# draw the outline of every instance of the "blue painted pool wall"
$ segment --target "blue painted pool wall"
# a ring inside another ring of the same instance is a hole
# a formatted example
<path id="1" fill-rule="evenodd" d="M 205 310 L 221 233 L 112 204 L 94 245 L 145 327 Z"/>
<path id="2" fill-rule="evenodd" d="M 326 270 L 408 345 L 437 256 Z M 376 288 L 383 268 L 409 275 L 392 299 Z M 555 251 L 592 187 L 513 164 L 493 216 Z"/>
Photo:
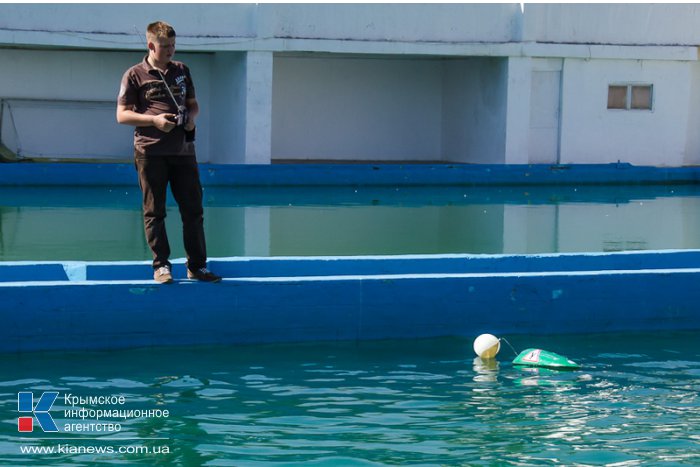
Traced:
<path id="1" fill-rule="evenodd" d="M 59 263 L 37 264 L 6 264 L 0 263 L 0 282 L 46 281 L 66 281 L 68 278 L 63 265 Z"/>
<path id="2" fill-rule="evenodd" d="M 361 186 L 384 185 L 394 186 L 455 185 L 475 186 L 484 185 L 591 184 L 697 183 L 700 179 L 700 167 L 681 167 L 669 168 L 618 164 L 539 165 L 471 165 L 449 164 L 312 164 L 228 165 L 200 164 L 200 177 L 204 186 Z M 0 186 L 54 186 L 58 185 L 75 186 L 138 186 L 133 164 L 54 163 L 2 163 L 0 167 Z"/>
<path id="3" fill-rule="evenodd" d="M 305 258 L 283 259 L 265 258 L 233 260 L 211 260 L 209 264 L 214 269 L 227 277 L 250 277 L 348 275 L 404 274 L 436 274 L 531 272 L 579 271 L 657 269 L 672 268 L 694 268 L 700 266 L 700 251 L 669 251 L 662 254 L 651 252 L 600 254 L 505 255 L 471 255 L 404 257 L 400 256 L 390 257 L 364 258 L 340 257 L 333 259 Z"/>
<path id="4" fill-rule="evenodd" d="M 219 284 L 206 284 L 184 281 L 168 286 L 145 283 L 110 283 L 47 285 L 37 283 L 2 287 L 0 352 L 65 349 L 107 349 L 159 345 L 226 344 L 326 340 L 350 340 L 447 336 L 475 336 L 486 331 L 499 335 L 531 333 L 572 333 L 678 329 L 700 329 L 700 270 L 689 270 L 632 272 L 623 274 L 579 273 L 504 275 L 467 275 L 460 277 L 394 277 L 317 279 L 280 281 L 228 279 Z"/>
<path id="5" fill-rule="evenodd" d="M 433 255 L 419 256 L 349 257 L 321 258 L 317 257 L 279 258 L 245 258 L 211 259 L 208 264 L 211 269 L 227 278 L 256 277 L 294 277 L 344 275 L 411 274 L 430 274 L 530 272 L 661 269 L 672 268 L 694 268 L 700 266 L 700 251 L 693 250 L 680 251 L 587 254 L 515 255 L 455 255 L 443 256 Z M 150 262 L 117 262 L 113 263 L 85 263 L 85 279 L 90 280 L 128 280 L 149 279 L 153 273 Z M 40 275 L 30 280 L 61 280 L 60 275 L 64 274 L 57 266 L 52 274 Z M 185 265 L 175 264 L 172 270 L 175 278 L 185 278 Z M 0 263 L 0 281 L 15 280 L 10 272 L 4 272 Z"/>

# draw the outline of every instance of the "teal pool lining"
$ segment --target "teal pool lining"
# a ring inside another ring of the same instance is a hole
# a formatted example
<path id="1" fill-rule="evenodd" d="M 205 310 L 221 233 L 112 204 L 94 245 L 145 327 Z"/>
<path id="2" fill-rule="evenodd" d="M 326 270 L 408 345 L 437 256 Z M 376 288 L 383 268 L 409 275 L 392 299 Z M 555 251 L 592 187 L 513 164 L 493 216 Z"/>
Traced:
<path id="1" fill-rule="evenodd" d="M 258 165 L 254 164 L 235 164 L 229 165 L 200 163 L 200 176 L 203 186 L 424 186 L 428 185 L 451 186 L 565 185 L 600 184 L 695 184 L 700 182 L 700 167 L 669 167 L 635 166 L 626 163 L 557 165 L 547 164 L 395 164 L 391 163 L 379 164 L 319 164 L 313 163 Z M 112 164 L 96 163 L 23 163 L 0 163 L 0 186 L 138 186 L 133 164 L 116 163 Z"/>

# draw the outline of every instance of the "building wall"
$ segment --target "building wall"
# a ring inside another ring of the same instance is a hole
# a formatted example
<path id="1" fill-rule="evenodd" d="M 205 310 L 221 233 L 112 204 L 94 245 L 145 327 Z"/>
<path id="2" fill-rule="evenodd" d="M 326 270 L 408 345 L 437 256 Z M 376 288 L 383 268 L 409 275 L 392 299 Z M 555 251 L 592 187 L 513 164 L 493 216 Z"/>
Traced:
<path id="1" fill-rule="evenodd" d="M 336 57 L 317 58 L 277 56 L 274 64 L 272 158 L 309 160 L 332 159 L 401 161 L 408 160 L 480 163 L 502 163 L 504 159 L 506 96 L 506 60 L 501 58 L 433 59 L 415 59 Z"/>
<path id="2" fill-rule="evenodd" d="M 700 63 L 696 62 L 691 62 L 687 65 L 690 69 L 689 75 L 690 85 L 690 90 L 686 104 L 688 108 L 688 118 L 686 124 L 686 144 L 683 165 L 700 165 Z"/>
<path id="3" fill-rule="evenodd" d="M 109 100 L 115 101 L 121 75 L 126 68 L 141 57 L 132 53 L 117 53 L 74 51 L 59 53 L 48 51 L 9 49 L 0 49 L 0 99 L 3 99 L 2 140 L 12 149 L 18 149 L 26 155 L 87 157 L 92 151 L 96 157 L 108 157 L 131 154 L 134 146 L 129 144 L 131 137 L 131 130 L 116 123 L 114 106 Z"/>
<path id="4" fill-rule="evenodd" d="M 558 163 L 560 159 L 561 98 L 563 59 L 532 59 L 530 91 L 528 163 Z"/>
<path id="5" fill-rule="evenodd" d="M 505 142 L 504 163 L 509 164 L 528 164 L 528 152 L 530 136 L 530 129 L 532 78 L 532 59 L 528 57 L 508 57 L 506 71 L 507 79 L 507 94 L 505 118 L 506 131 L 504 137 Z"/>
<path id="6" fill-rule="evenodd" d="M 700 44 L 700 30 L 697 26 L 700 22 L 700 4 L 645 4 L 623 3 L 616 4 L 602 3 L 526 3 L 524 7 L 522 40 L 526 42 L 559 43 L 637 45 L 657 45 Z"/>
<path id="7" fill-rule="evenodd" d="M 259 5 L 258 34 L 263 37 L 279 37 L 283 38 L 397 41 L 487 42 L 509 42 L 520 35 L 521 11 L 517 3 L 507 4 L 299 4 L 263 4 Z"/>
<path id="8" fill-rule="evenodd" d="M 198 123 L 198 154 L 203 162 L 268 164 L 272 159 L 407 160 L 518 164 L 623 162 L 670 166 L 700 164 L 700 69 L 698 59 L 700 5 L 525 4 L 512 4 L 427 5 L 361 4 L 171 5 L 160 17 L 178 28 L 178 56 L 192 68 L 203 112 Z M 132 129 L 115 124 L 113 109 L 121 73 L 143 56 L 143 5 L 5 4 L 0 5 L 0 86 L 2 142 L 26 155 L 51 158 L 130 159 Z M 607 86 L 616 81 L 653 83 L 655 96 L 653 112 L 626 112 L 606 110 Z"/>
<path id="9" fill-rule="evenodd" d="M 563 70 L 561 156 L 561 163 L 607 163 L 621 161 L 642 165 L 679 166 L 690 157 L 686 153 L 689 112 L 688 102 L 691 89 L 691 67 L 689 63 L 672 61 L 630 60 L 595 60 L 565 59 Z M 608 85 L 616 83 L 640 83 L 653 85 L 653 107 L 652 111 L 640 110 L 607 110 Z"/>
<path id="10" fill-rule="evenodd" d="M 141 38 L 136 36 L 136 31 L 141 35 L 149 21 L 162 20 L 174 25 L 180 38 L 204 35 L 209 36 L 208 43 L 219 37 L 229 41 L 233 37 L 252 37 L 256 34 L 257 8 L 254 4 L 183 4 L 173 3 L 165 8 L 161 5 L 127 4 L 4 4 L 0 6 L 0 31 L 6 34 L 7 40 L 22 41 L 35 41 L 41 44 L 49 43 L 58 46 L 91 46 L 95 48 L 144 48 Z M 184 40 L 181 45 L 185 45 L 190 41 Z"/>
<path id="11" fill-rule="evenodd" d="M 504 163 L 507 101 L 507 60 L 500 58 L 469 58 L 444 61 L 442 104 L 443 108 L 442 119 L 443 158 L 446 161 L 469 163 Z"/>
<path id="12" fill-rule="evenodd" d="M 175 25 L 183 45 L 202 50 L 245 50 L 255 46 L 249 39 L 263 40 L 272 38 L 333 39 L 356 41 L 378 40 L 382 41 L 499 42 L 510 42 L 517 39 L 520 33 L 522 17 L 518 3 L 504 4 L 441 4 L 437 5 L 401 4 L 186 4 L 174 3 L 165 8 L 156 4 L 147 15 L 143 4 L 62 4 L 48 5 L 6 4 L 0 5 L 0 38 L 7 40 L 44 42 L 50 40 L 57 45 L 72 46 L 112 47 L 139 46 L 140 39 L 131 36 L 136 30 L 141 31 L 149 21 L 161 19 Z"/>
<path id="13" fill-rule="evenodd" d="M 256 47 L 249 39 L 260 41 L 273 38 L 319 40 L 432 42 L 491 43 L 531 42 L 573 44 L 660 45 L 700 45 L 700 4 L 572 4 L 568 3 L 486 4 L 176 4 L 157 9 L 152 18 L 145 18 L 143 4 L 0 4 L 0 43 L 45 44 L 99 48 L 143 48 L 138 37 L 133 36 L 135 30 L 141 31 L 149 20 L 162 19 L 175 25 L 184 46 L 201 50 L 246 50 Z"/>
<path id="14" fill-rule="evenodd" d="M 4 102 L 2 116 L 2 141 L 12 150 L 20 149 L 21 155 L 48 158 L 127 159 L 133 158 L 133 129 L 116 123 L 116 101 L 121 78 L 126 69 L 143 58 L 143 52 L 69 51 L 0 49 L 0 99 Z M 207 107 L 210 101 L 210 56 L 206 54 L 181 54 L 176 58 L 186 62 L 192 70 L 198 97 L 203 106 L 201 129 L 198 133 L 198 149 L 202 155 L 209 155 L 209 113 Z"/>
<path id="15" fill-rule="evenodd" d="M 211 127 L 208 132 L 210 145 L 209 154 L 204 154 L 200 144 L 198 152 L 202 159 L 214 163 L 257 163 L 266 164 L 270 162 L 272 87 L 272 54 L 268 52 L 235 52 L 226 51 L 215 53 L 212 60 L 209 108 L 202 109 L 209 114 Z M 198 123 L 199 128 L 203 128 L 202 124 Z"/>
<path id="16" fill-rule="evenodd" d="M 272 130 L 272 159 L 424 160 L 435 161 L 441 158 L 442 67 L 440 60 L 379 59 L 348 57 L 313 58 L 276 56 L 274 64 Z"/>
<path id="17" fill-rule="evenodd" d="M 601 163 L 621 161 L 642 165 L 680 166 L 700 163 L 700 67 L 697 62 L 646 60 L 527 59 L 517 75 L 522 84 L 508 85 L 505 58 L 412 59 L 327 56 L 320 58 L 277 56 L 264 66 L 240 52 L 221 52 L 214 54 L 178 54 L 192 69 L 202 110 L 197 136 L 200 161 L 223 163 L 267 163 L 271 159 L 419 160 L 480 163 Z M 67 51 L 0 49 L 0 97 L 4 102 L 2 116 L 2 141 L 12 149 L 19 149 L 23 155 L 52 158 L 127 159 L 131 158 L 131 128 L 115 123 L 114 104 L 122 71 L 142 59 L 142 52 Z M 653 111 L 607 110 L 607 88 L 613 83 L 648 83 L 654 86 Z M 248 65 L 262 67 L 271 75 L 272 85 L 266 84 L 262 70 L 249 74 Z M 557 79 L 561 80 L 560 118 L 556 111 Z M 514 141 L 508 161 L 504 153 L 508 133 Z"/>
<path id="18" fill-rule="evenodd" d="M 246 54 L 239 52 L 216 52 L 212 61 L 211 93 L 212 98 L 208 109 L 200 103 L 203 112 L 211 115 L 210 121 L 211 127 L 210 131 L 211 151 L 209 161 L 216 163 L 245 163 L 245 110 L 247 93 L 245 84 L 246 72 Z M 201 147 L 198 154 L 202 155 Z M 202 124 L 197 125 L 203 129 Z"/>

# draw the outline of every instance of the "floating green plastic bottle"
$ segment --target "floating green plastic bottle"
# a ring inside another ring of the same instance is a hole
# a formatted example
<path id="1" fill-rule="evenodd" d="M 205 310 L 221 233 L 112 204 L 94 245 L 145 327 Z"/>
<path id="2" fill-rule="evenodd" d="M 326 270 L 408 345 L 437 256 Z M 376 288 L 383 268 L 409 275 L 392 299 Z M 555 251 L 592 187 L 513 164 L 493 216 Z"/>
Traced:
<path id="1" fill-rule="evenodd" d="M 580 365 L 564 356 L 546 350 L 530 348 L 523 351 L 513 360 L 513 365 L 552 368 L 550 369 L 571 370 L 580 369 Z"/>

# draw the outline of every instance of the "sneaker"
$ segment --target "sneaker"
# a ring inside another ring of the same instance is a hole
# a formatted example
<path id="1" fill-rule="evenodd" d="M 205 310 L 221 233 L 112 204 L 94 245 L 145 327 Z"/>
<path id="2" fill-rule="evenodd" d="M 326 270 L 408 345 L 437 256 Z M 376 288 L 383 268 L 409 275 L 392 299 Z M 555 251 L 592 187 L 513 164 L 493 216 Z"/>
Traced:
<path id="1" fill-rule="evenodd" d="M 203 267 L 195 271 L 187 270 L 187 275 L 188 279 L 192 279 L 204 282 L 211 282 L 213 283 L 221 281 L 222 277 L 218 276 L 207 269 L 207 268 Z"/>
<path id="2" fill-rule="evenodd" d="M 154 271 L 154 280 L 159 283 L 164 284 L 168 284 L 173 282 L 173 280 L 170 267 L 166 265 L 159 268 Z"/>

